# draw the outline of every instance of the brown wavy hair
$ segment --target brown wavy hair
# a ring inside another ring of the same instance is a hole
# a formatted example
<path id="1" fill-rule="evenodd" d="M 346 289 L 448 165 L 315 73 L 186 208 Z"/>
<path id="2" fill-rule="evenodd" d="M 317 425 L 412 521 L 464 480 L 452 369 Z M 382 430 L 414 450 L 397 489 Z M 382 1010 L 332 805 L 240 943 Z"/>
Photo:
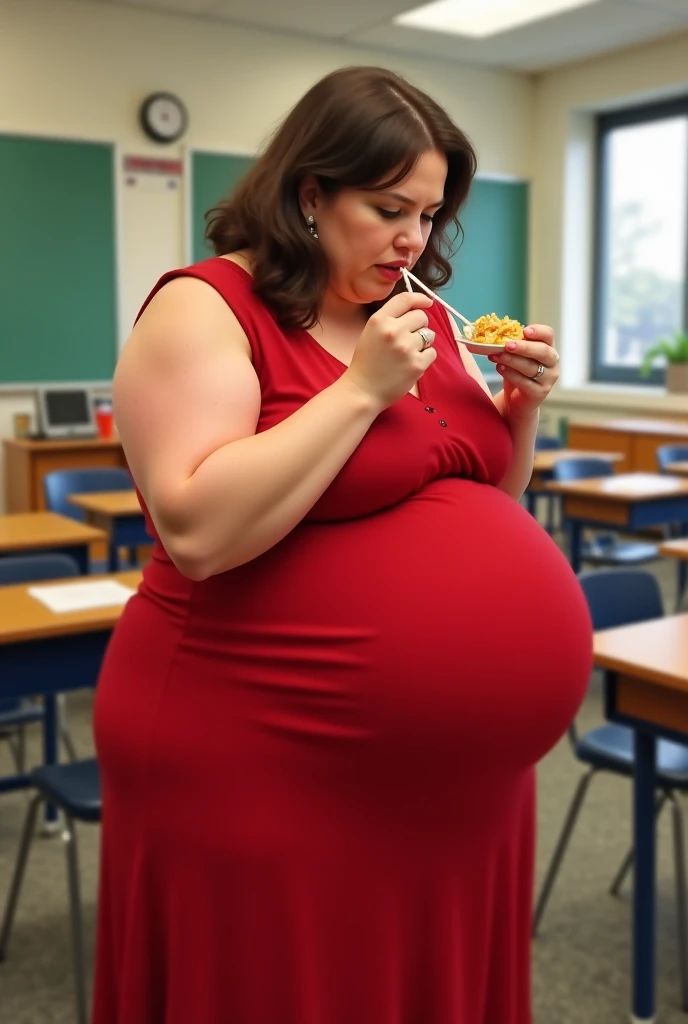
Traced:
<path id="1" fill-rule="evenodd" d="M 336 70 L 317 82 L 294 107 L 272 137 L 261 156 L 229 196 L 206 214 L 206 236 L 219 256 L 246 248 L 252 251 L 253 290 L 285 328 L 310 328 L 317 322 L 328 279 L 328 263 L 319 244 L 306 228 L 299 203 L 299 188 L 305 176 L 313 174 L 324 194 L 331 197 L 346 188 L 377 190 L 395 185 L 410 172 L 422 154 L 433 148 L 445 153 L 448 164 L 443 206 L 435 213 L 428 242 L 413 271 L 418 277 L 435 289 L 451 280 L 452 270 L 448 258 L 455 250 L 456 239 L 464 236 L 457 216 L 466 199 L 476 168 L 476 155 L 468 138 L 433 99 L 390 70 L 376 67 L 353 67 Z"/>

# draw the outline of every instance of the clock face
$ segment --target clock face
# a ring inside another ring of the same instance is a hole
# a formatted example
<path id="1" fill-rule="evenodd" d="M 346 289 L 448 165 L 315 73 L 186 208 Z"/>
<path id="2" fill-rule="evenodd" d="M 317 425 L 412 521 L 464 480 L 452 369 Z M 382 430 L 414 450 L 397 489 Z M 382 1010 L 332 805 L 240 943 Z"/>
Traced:
<path id="1" fill-rule="evenodd" d="M 156 141 L 163 142 L 172 142 L 178 139 L 184 132 L 187 126 L 187 112 L 182 102 L 172 94 L 162 93 L 150 95 L 144 102 L 140 110 L 141 125 L 148 136 Z"/>

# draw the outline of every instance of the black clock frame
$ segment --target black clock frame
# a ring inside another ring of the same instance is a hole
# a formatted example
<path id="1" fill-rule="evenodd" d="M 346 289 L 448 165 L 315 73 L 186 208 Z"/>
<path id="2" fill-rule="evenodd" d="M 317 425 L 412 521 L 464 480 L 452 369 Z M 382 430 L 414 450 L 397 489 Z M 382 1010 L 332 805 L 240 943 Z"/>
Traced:
<path id="1" fill-rule="evenodd" d="M 164 144 L 170 144 L 176 141 L 186 132 L 188 125 L 188 112 L 183 102 L 174 94 L 167 92 L 157 92 L 146 97 L 139 110 L 139 122 L 142 129 L 147 136 L 154 141 Z M 163 135 L 156 131 L 148 119 L 148 114 L 152 105 L 162 99 L 170 101 L 177 105 L 180 111 L 182 120 L 180 128 L 173 136 Z"/>

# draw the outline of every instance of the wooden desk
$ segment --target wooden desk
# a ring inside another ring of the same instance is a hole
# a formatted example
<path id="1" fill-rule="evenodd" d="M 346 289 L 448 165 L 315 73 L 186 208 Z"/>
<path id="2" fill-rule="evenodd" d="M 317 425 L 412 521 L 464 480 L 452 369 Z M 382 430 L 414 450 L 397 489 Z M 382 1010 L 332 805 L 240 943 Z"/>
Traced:
<path id="1" fill-rule="evenodd" d="M 83 509 L 88 523 L 105 531 L 108 536 L 108 568 L 110 572 L 116 571 L 118 564 L 118 548 L 123 547 L 134 547 L 151 544 L 151 539 L 146 532 L 144 516 L 134 489 L 105 492 L 95 492 L 84 494 L 73 494 L 69 496 L 69 502 Z"/>
<path id="2" fill-rule="evenodd" d="M 28 585 L 0 587 L 0 700 L 43 696 L 45 707 L 43 726 L 44 763 L 52 764 L 57 762 L 57 729 L 56 694 L 72 690 L 93 687 L 97 680 L 102 659 L 112 631 L 121 614 L 123 606 L 60 614 L 54 613 L 28 594 Z M 114 579 L 136 590 L 142 577 L 138 570 L 104 576 L 88 576 L 87 580 Z M 28 774 L 0 778 L 0 792 L 27 787 L 30 783 Z M 80 582 L 81 578 L 55 582 Z"/>
<path id="3" fill-rule="evenodd" d="M 120 440 L 69 440 L 41 441 L 5 439 L 4 443 L 6 508 L 8 512 L 23 512 L 45 510 L 42 479 L 46 474 L 55 470 L 83 468 L 127 467 Z"/>
<path id="4" fill-rule="evenodd" d="M 54 613 L 28 594 L 28 589 L 38 584 L 5 586 L 0 589 L 0 659 L 6 654 L 11 645 L 28 642 L 41 642 L 54 639 L 112 630 L 121 615 L 122 607 L 101 608 L 69 613 Z M 141 582 L 142 574 L 138 569 L 114 574 L 98 575 L 89 575 L 83 580 L 77 578 L 51 581 L 57 584 L 112 579 L 136 590 Z M 0 671 L 0 698 L 32 695 L 45 692 L 43 688 L 30 694 L 16 691 L 16 684 Z M 55 673 L 60 685 L 54 692 L 62 692 L 64 683 L 70 690 L 83 687 L 71 685 L 68 672 Z M 41 688 L 46 684 L 46 680 L 41 678 Z"/>
<path id="5" fill-rule="evenodd" d="M 587 422 L 570 422 L 568 428 L 568 443 L 572 447 L 594 451 L 615 451 L 622 454 L 623 459 L 619 467 L 621 472 L 657 472 L 656 452 L 658 447 L 667 444 L 688 444 L 688 420 L 682 419 L 633 417 Z"/>
<path id="6" fill-rule="evenodd" d="M 675 475 L 684 476 L 688 476 L 688 462 L 684 461 L 676 462 L 667 464 L 666 469 L 667 472 Z"/>
<path id="7" fill-rule="evenodd" d="M 659 550 L 660 554 L 667 557 L 672 557 L 681 561 L 688 561 L 688 538 L 680 538 L 666 541 L 660 545 Z"/>
<path id="8" fill-rule="evenodd" d="M 544 484 L 545 491 L 562 495 L 564 503 L 563 515 L 570 520 L 571 536 L 571 565 L 575 572 L 580 571 L 582 531 L 584 526 L 611 526 L 632 532 L 642 528 L 676 522 L 683 523 L 688 522 L 688 480 L 662 474 L 626 473 L 603 477 L 572 481 L 552 481 Z"/>
<path id="9" fill-rule="evenodd" d="M 606 689 L 606 714 L 609 719 L 632 728 L 635 732 L 634 819 L 635 876 L 633 891 L 633 973 L 632 1012 L 634 1022 L 652 1022 L 655 1018 L 655 789 L 656 738 L 665 738 L 684 743 L 688 742 L 688 615 L 683 614 L 597 633 L 594 638 L 594 664 L 607 670 Z"/>
<path id="10" fill-rule="evenodd" d="M 89 568 L 89 546 L 96 542 L 102 543 L 106 538 L 106 534 L 102 530 L 51 512 L 31 512 L 22 514 L 0 515 L 0 557 L 25 553 L 52 552 L 68 554 L 76 560 L 82 574 L 87 575 Z"/>

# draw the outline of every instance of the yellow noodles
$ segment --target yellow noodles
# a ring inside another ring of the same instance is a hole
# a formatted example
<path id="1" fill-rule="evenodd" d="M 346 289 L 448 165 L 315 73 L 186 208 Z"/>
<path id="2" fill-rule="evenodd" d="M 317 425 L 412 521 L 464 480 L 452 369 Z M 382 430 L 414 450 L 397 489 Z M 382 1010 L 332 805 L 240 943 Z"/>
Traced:
<path id="1" fill-rule="evenodd" d="M 523 329 L 520 323 L 507 317 L 499 318 L 493 313 L 479 318 L 475 321 L 472 343 L 485 344 L 505 345 L 508 339 L 523 339 Z"/>

